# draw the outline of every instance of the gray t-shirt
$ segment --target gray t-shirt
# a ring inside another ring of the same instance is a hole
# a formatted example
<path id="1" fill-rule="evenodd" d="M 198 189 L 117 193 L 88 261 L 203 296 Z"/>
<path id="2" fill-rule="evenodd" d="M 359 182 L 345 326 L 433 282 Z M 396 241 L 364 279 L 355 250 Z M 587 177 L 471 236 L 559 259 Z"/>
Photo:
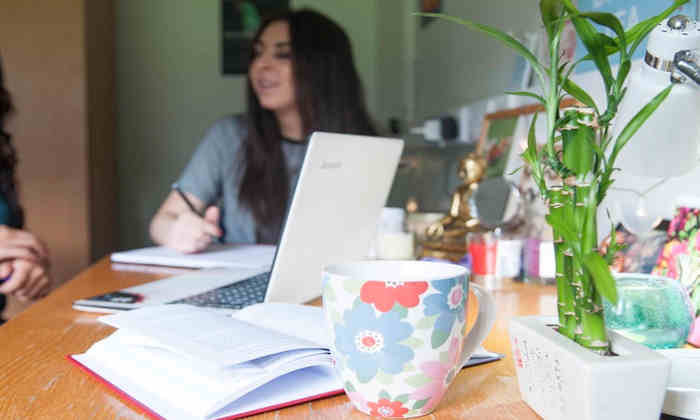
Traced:
<path id="1" fill-rule="evenodd" d="M 248 124 L 245 117 L 239 115 L 222 119 L 214 123 L 208 130 L 177 183 L 182 190 L 196 196 L 208 206 L 219 205 L 221 209 L 221 226 L 224 231 L 223 242 L 236 243 L 254 243 L 258 241 L 269 243 L 276 241 L 280 226 L 257 226 L 251 211 L 244 205 L 238 201 L 239 186 L 243 170 L 240 166 L 243 161 L 241 154 L 244 153 L 243 142 L 248 132 Z M 289 141 L 282 141 L 282 149 L 285 159 L 289 182 L 289 195 L 290 199 L 298 178 L 306 149 L 306 144 Z"/>

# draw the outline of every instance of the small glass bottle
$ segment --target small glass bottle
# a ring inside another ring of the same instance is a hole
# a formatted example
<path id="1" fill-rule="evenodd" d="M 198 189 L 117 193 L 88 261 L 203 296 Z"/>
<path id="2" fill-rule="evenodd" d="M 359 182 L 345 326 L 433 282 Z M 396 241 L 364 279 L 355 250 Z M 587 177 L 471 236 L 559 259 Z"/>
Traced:
<path id="1" fill-rule="evenodd" d="M 471 258 L 471 263 L 472 279 L 477 283 L 482 285 L 488 289 L 495 288 L 497 281 L 496 271 L 498 258 L 498 237 L 500 234 L 500 228 L 495 231 L 489 231 L 471 232 L 467 234 L 467 248 Z"/>

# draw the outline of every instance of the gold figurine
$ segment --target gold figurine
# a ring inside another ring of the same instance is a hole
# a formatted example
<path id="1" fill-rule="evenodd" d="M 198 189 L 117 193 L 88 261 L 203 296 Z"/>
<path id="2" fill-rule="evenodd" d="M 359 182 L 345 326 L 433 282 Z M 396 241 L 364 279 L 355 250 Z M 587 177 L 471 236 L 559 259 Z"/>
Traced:
<path id="1" fill-rule="evenodd" d="M 422 243 L 422 256 L 427 256 L 457 260 L 467 252 L 466 233 L 481 230 L 479 220 L 471 214 L 470 205 L 470 198 L 477 189 L 485 173 L 486 165 L 486 159 L 474 151 L 460 160 L 458 168 L 458 176 L 463 182 L 453 193 L 449 213 L 438 221 L 430 225 L 426 230 L 426 239 Z"/>

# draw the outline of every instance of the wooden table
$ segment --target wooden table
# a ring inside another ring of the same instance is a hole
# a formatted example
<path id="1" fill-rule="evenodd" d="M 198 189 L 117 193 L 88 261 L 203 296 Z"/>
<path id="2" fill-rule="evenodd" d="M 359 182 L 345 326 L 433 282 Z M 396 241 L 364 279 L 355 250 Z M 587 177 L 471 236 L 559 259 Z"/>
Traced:
<path id="1" fill-rule="evenodd" d="M 0 419 L 148 419 L 138 408 L 122 401 L 105 387 L 67 361 L 66 354 L 82 353 L 93 343 L 111 333 L 115 329 L 97 322 L 97 315 L 73 310 L 70 305 L 74 299 L 91 296 L 135 285 L 171 275 L 177 271 L 131 266 L 116 266 L 103 259 L 0 328 Z M 540 419 L 537 415 L 522 402 L 517 386 L 507 333 L 507 320 L 516 315 L 556 314 L 555 287 L 530 285 L 508 282 L 500 289 L 492 290 L 498 306 L 498 319 L 483 346 L 489 350 L 507 354 L 504 360 L 462 370 L 435 412 L 426 418 L 433 420 L 458 418 L 463 419 L 515 420 Z M 354 409 L 348 399 L 342 395 L 259 415 L 252 419 L 367 419 L 367 416 Z"/>

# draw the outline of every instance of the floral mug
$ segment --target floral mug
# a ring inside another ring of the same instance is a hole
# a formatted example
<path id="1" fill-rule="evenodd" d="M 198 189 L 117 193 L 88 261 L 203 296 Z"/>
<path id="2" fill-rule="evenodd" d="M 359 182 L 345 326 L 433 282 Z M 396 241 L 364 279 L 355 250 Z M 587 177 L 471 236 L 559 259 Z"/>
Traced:
<path id="1" fill-rule="evenodd" d="M 425 415 L 434 410 L 458 372 L 489 332 L 495 318 L 495 307 L 491 296 L 476 284 L 471 286 L 480 303 L 475 326 L 467 334 L 466 327 L 466 313 L 469 290 L 468 270 L 462 266 L 447 263 L 419 261 L 361 261 L 330 265 L 323 271 L 323 301 L 324 311 L 331 330 L 336 368 L 348 396 L 359 411 L 375 416 L 403 418 Z"/>

